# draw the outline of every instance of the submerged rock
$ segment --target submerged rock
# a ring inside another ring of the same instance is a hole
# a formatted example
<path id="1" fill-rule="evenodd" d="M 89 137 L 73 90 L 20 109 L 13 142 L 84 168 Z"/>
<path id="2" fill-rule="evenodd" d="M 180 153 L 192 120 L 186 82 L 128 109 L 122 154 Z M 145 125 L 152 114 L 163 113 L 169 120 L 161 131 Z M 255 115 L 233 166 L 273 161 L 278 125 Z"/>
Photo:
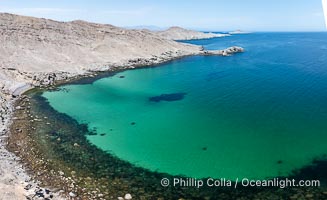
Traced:
<path id="1" fill-rule="evenodd" d="M 124 199 L 127 200 L 131 200 L 132 198 L 131 194 L 125 194 Z"/>
<path id="2" fill-rule="evenodd" d="M 172 93 L 170 94 L 162 94 L 158 96 L 151 97 L 150 96 L 149 101 L 157 102 L 164 101 L 175 101 L 182 100 L 187 93 Z"/>
<path id="3" fill-rule="evenodd" d="M 71 192 L 69 192 L 69 196 L 74 198 L 75 197 L 77 196 L 75 193 Z"/>

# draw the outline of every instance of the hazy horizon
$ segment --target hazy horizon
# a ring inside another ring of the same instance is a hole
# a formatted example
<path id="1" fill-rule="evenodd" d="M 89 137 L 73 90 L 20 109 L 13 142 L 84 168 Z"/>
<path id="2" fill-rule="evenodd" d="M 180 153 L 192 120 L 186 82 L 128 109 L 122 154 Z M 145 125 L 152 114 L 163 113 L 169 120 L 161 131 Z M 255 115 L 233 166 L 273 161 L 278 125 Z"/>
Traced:
<path id="1" fill-rule="evenodd" d="M 272 2 L 263 2 L 259 0 L 249 0 L 245 2 L 240 0 L 226 1 L 216 1 L 210 0 L 205 2 L 197 1 L 183 1 L 175 2 L 170 0 L 153 2 L 148 0 L 143 0 L 131 2 L 124 0 L 118 2 L 114 1 L 95 0 L 91 3 L 84 1 L 77 1 L 75 0 L 68 2 L 62 0 L 54 1 L 45 0 L 25 1 L 23 2 L 15 0 L 0 0 L 0 12 L 4 12 L 22 15 L 46 18 L 61 21 L 70 21 L 79 19 L 91 22 L 110 24 L 121 27 L 151 27 L 161 29 L 173 26 L 179 26 L 194 30 L 209 31 L 229 31 L 238 30 L 262 32 L 307 32 L 326 31 L 324 17 L 321 0 L 315 0 L 311 1 L 303 0 L 290 0 L 286 2 L 281 0 L 276 0 Z"/>

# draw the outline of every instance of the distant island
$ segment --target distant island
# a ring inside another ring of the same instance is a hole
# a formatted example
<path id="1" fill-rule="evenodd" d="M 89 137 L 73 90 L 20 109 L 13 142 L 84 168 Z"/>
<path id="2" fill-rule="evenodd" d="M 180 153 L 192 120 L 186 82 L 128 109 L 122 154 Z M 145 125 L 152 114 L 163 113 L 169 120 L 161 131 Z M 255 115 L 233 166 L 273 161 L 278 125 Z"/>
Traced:
<path id="1" fill-rule="evenodd" d="M 228 33 L 232 35 L 235 34 L 248 34 L 252 32 L 250 32 L 240 30 L 234 30 L 236 31 L 232 31 Z"/>
<path id="2" fill-rule="evenodd" d="M 230 36 L 230 34 L 226 34 L 210 33 L 206 33 L 192 30 L 188 30 L 180 27 L 175 27 L 172 27 L 164 31 L 159 31 L 155 33 L 164 38 L 174 40 L 187 40 L 202 39 L 206 39 L 218 37 L 223 37 Z"/>

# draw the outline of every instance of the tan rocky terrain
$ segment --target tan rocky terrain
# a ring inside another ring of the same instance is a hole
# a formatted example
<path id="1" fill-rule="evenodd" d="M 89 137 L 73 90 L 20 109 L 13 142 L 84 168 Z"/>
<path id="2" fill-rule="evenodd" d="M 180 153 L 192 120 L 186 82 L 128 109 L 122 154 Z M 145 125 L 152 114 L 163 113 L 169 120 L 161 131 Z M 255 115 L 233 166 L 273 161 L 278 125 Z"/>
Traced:
<path id="1" fill-rule="evenodd" d="M 229 55 L 233 53 L 243 51 L 243 49 L 235 47 L 219 51 L 205 51 L 200 46 L 180 43 L 170 40 L 182 38 L 193 39 L 200 37 L 203 33 L 186 32 L 178 33 L 173 37 L 165 36 L 165 32 L 155 33 L 145 30 L 129 30 L 109 25 L 91 23 L 83 21 L 61 22 L 45 19 L 0 13 L 0 130 L 0 199 L 23 199 L 27 196 L 32 197 L 36 194 L 45 194 L 46 190 L 41 188 L 31 180 L 19 163 L 19 159 L 5 149 L 8 125 L 10 124 L 11 114 L 14 109 L 12 105 L 13 99 L 32 87 L 43 85 L 50 85 L 59 80 L 68 80 L 79 75 L 91 74 L 93 72 L 132 68 L 161 63 L 179 57 L 198 54 L 209 55 Z"/>
<path id="2" fill-rule="evenodd" d="M 33 78 L 31 73 L 56 72 L 61 71 L 68 72 L 72 74 L 79 74 L 89 70 L 106 70 L 110 66 L 116 66 L 134 64 L 137 62 L 141 64 L 145 60 L 152 60 L 153 63 L 163 61 L 170 57 L 175 57 L 199 53 L 200 48 L 196 46 L 178 43 L 170 40 L 164 39 L 148 31 L 136 30 L 128 30 L 109 25 L 105 25 L 85 22 L 83 21 L 59 22 L 51 20 L 34 18 L 2 13 L 0 16 L 0 68 L 2 76 L 0 76 L 0 87 L 5 87 L 3 82 L 7 79 L 18 81 Z M 5 83 L 6 89 L 10 89 L 10 83 Z"/>
<path id="3" fill-rule="evenodd" d="M 221 34 L 211 33 L 207 33 L 191 30 L 190 30 L 174 26 L 176 27 L 172 27 L 164 31 L 162 31 L 154 32 L 158 35 L 164 38 L 172 40 L 183 40 L 202 39 L 206 39 L 218 37 L 222 37 L 229 36 L 229 34 Z"/>

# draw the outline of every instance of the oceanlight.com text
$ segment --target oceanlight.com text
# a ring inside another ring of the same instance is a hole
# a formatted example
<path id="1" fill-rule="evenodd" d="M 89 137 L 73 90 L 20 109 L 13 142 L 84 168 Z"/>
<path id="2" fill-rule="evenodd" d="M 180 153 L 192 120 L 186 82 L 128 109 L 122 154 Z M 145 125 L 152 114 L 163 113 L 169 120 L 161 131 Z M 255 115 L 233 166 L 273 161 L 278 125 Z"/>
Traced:
<path id="1" fill-rule="evenodd" d="M 282 189 L 288 187 L 320 187 L 320 180 L 298 180 L 285 178 L 285 179 L 276 178 L 267 180 L 257 180 L 245 178 L 232 180 L 223 178 L 219 179 L 208 178 L 208 179 L 184 178 L 174 178 L 170 179 L 166 178 L 163 178 L 160 184 L 164 187 L 170 187 L 168 186 L 177 187 L 193 187 L 197 188 L 206 187 L 235 187 L 233 188 L 242 187 L 277 187 Z"/>

